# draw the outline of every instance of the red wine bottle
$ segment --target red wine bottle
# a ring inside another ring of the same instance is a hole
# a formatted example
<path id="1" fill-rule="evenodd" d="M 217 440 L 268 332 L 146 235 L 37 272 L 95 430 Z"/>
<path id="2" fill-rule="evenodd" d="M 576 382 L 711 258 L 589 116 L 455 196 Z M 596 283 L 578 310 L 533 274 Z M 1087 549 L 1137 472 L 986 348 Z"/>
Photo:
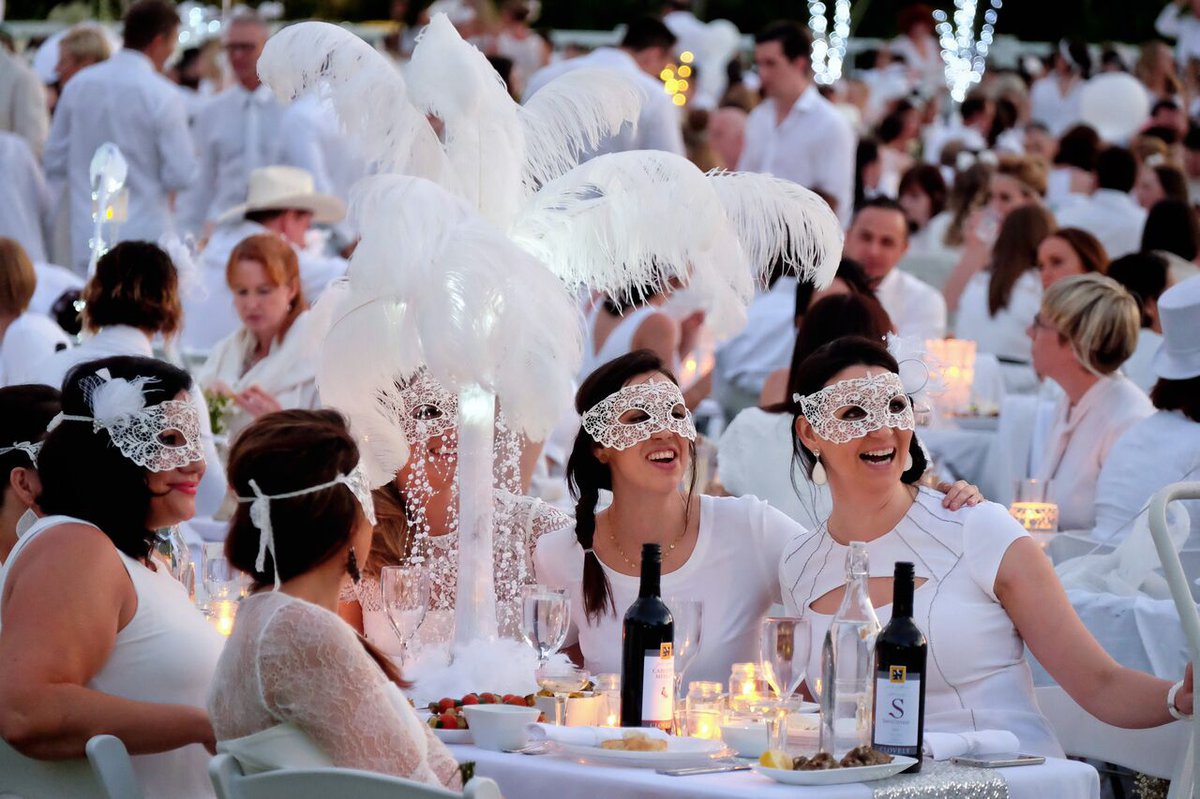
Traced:
<path id="1" fill-rule="evenodd" d="M 621 685 L 621 727 L 656 727 L 670 733 L 673 723 L 674 707 L 673 617 L 660 597 L 661 547 L 657 544 L 644 544 L 642 551 L 640 594 L 624 615 Z"/>
<path id="2" fill-rule="evenodd" d="M 891 618 L 875 641 L 876 677 L 873 746 L 877 751 L 916 758 L 916 762 L 905 771 L 909 773 L 919 772 L 921 766 L 925 701 L 925 671 L 927 655 L 926 637 L 913 621 L 914 566 L 911 562 L 896 562 L 894 574 L 894 592 Z"/>

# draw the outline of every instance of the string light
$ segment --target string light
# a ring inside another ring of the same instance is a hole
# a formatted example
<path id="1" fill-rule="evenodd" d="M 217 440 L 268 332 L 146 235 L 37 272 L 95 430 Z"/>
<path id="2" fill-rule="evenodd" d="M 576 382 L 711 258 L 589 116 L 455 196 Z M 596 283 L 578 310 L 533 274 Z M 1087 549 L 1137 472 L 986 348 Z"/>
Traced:
<path id="1" fill-rule="evenodd" d="M 694 71 L 691 65 L 694 61 L 694 54 L 689 51 L 683 51 L 679 57 L 680 64 L 667 66 L 658 74 L 663 83 L 664 92 L 668 95 L 675 106 L 682 107 L 688 102 L 687 92 L 690 84 L 689 80 L 693 75 Z"/>
<path id="2" fill-rule="evenodd" d="M 990 8 L 983 13 L 984 23 L 976 41 L 975 26 L 978 5 L 977 0 L 955 0 L 956 9 L 951 20 L 945 11 L 939 9 L 934 11 L 935 30 L 938 36 L 945 68 L 945 76 L 952 98 L 957 102 L 961 102 L 972 85 L 981 82 L 986 66 L 986 59 L 993 40 L 994 28 L 1003 0 L 989 0 Z"/>
<path id="3" fill-rule="evenodd" d="M 812 35 L 811 62 L 816 82 L 825 85 L 833 84 L 841 77 L 844 58 L 850 31 L 850 0 L 834 0 L 832 32 L 829 31 L 829 22 L 827 18 L 827 7 L 823 0 L 809 0 L 808 5 L 810 15 L 809 25 Z"/>

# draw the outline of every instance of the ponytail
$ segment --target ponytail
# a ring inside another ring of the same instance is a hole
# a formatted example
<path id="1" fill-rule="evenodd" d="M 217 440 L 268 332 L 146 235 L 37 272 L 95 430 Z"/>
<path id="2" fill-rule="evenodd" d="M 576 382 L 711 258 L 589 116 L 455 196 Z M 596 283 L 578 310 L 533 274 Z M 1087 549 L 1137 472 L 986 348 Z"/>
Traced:
<path id="1" fill-rule="evenodd" d="M 611 476 L 607 467 L 598 460 L 592 450 L 594 445 L 590 436 L 581 430 L 568 461 L 567 474 L 571 487 L 572 496 L 576 499 L 575 514 L 577 540 L 584 553 L 582 582 L 583 602 L 588 622 L 595 622 L 608 612 L 616 615 L 616 609 L 609 580 L 593 548 L 596 528 L 595 511 L 601 488 L 611 488 Z"/>

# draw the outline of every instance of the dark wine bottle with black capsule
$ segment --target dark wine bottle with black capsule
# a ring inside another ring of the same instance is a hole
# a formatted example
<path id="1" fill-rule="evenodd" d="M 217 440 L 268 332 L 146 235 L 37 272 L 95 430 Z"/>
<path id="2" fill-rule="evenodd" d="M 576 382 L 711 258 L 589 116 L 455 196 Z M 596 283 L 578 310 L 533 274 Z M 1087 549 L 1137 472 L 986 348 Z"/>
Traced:
<path id="1" fill-rule="evenodd" d="M 914 566 L 911 562 L 896 562 L 894 573 L 894 592 L 891 617 L 875 641 L 876 677 L 873 746 L 878 751 L 915 758 L 916 763 L 904 771 L 911 773 L 919 771 L 921 765 L 925 703 L 925 685 L 927 642 L 924 634 L 913 621 Z"/>
<path id="2" fill-rule="evenodd" d="M 656 727 L 670 733 L 673 724 L 674 706 L 673 617 L 660 597 L 661 547 L 657 544 L 644 544 L 642 551 L 640 594 L 624 615 L 621 685 L 621 727 Z"/>

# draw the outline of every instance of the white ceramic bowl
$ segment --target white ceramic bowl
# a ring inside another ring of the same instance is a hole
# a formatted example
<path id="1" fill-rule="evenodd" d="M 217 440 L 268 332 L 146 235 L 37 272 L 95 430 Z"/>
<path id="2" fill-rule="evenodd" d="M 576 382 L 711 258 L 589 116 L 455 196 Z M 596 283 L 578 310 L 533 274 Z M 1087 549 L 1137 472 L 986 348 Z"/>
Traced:
<path id="1" fill-rule="evenodd" d="M 600 726 L 605 720 L 601 711 L 608 706 L 604 696 L 597 694 L 566 699 L 564 726 Z M 535 700 L 537 709 L 544 713 L 547 721 L 553 724 L 555 716 L 555 701 L 554 697 L 536 696 Z"/>
<path id="2" fill-rule="evenodd" d="M 766 722 L 746 722 L 721 725 L 722 741 L 735 751 L 739 757 L 758 758 L 768 747 L 768 731 Z"/>
<path id="3" fill-rule="evenodd" d="M 537 708 L 521 707 L 513 705 L 493 704 L 464 706 L 463 710 L 468 722 L 475 745 L 483 749 L 498 751 L 524 747 L 528 741 L 527 725 L 537 720 L 540 712 Z"/>

